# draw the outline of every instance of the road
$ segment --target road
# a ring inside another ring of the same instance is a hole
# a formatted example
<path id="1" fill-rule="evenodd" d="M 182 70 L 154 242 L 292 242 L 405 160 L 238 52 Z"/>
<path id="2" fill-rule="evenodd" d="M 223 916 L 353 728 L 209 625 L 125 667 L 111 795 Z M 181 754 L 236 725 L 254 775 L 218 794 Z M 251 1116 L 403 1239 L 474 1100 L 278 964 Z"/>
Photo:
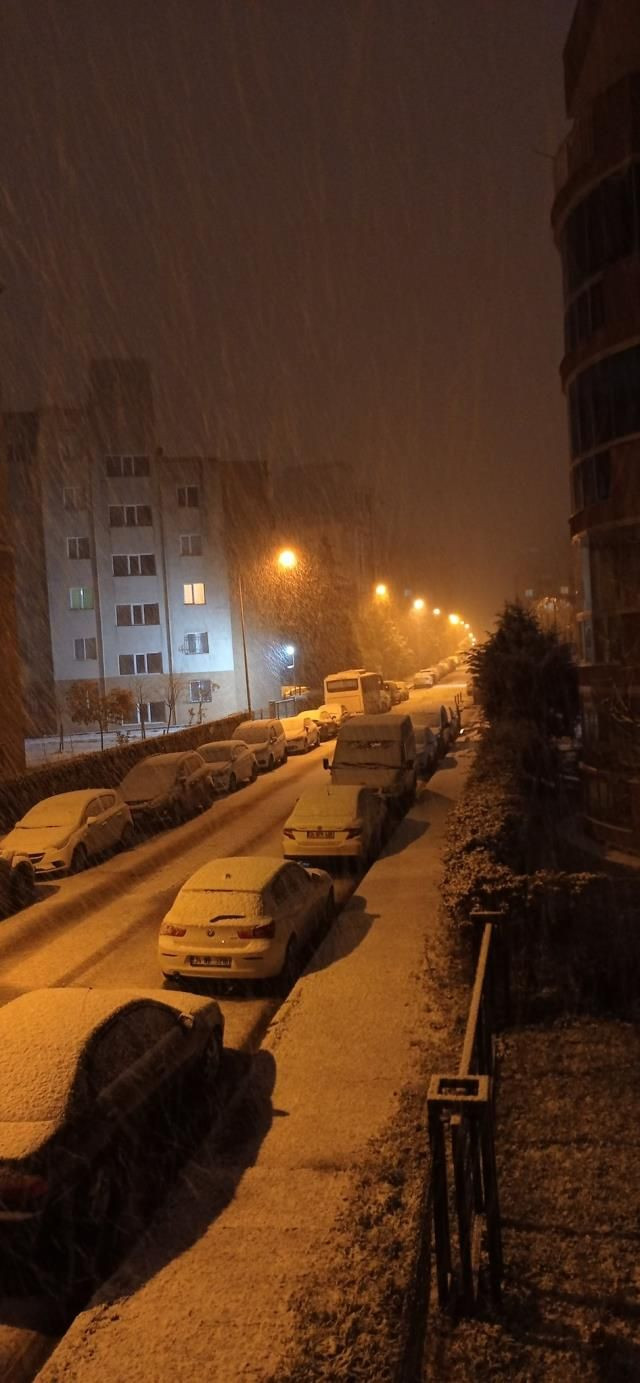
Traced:
<path id="1" fill-rule="evenodd" d="M 290 758 L 284 766 L 231 797 L 219 800 L 199 818 L 142 844 L 132 851 L 114 856 L 84 874 L 41 888 L 42 901 L 3 923 L 0 929 L 0 1004 L 32 988 L 65 985 L 146 988 L 162 989 L 162 981 L 156 957 L 158 924 L 185 878 L 212 856 L 255 853 L 281 856 L 281 829 L 295 801 L 305 787 L 327 780 L 321 759 L 332 752 L 331 742 L 304 756 Z M 0 1298 L 0 1378 L 10 1380 L 32 1379 L 55 1342 L 56 1321 L 47 1322 L 47 1309 L 39 1299 L 14 1301 Z M 277 1007 L 277 999 L 232 993 L 219 999 L 225 1018 L 225 1044 L 231 1048 L 255 1051 Z M 416 692 L 397 710 L 435 709 L 443 702 L 448 705 L 465 683 L 458 672 L 433 689 Z M 123 881 L 115 896 L 101 903 L 90 901 L 97 884 L 116 885 L 119 878 Z M 353 877 L 336 879 L 337 900 L 344 903 L 359 881 Z"/>

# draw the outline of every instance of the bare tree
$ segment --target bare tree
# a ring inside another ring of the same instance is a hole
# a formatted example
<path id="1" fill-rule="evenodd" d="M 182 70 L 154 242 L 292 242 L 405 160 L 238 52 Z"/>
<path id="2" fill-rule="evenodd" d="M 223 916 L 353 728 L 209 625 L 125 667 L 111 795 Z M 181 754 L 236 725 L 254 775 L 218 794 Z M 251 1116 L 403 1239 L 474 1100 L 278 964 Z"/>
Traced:
<path id="1" fill-rule="evenodd" d="M 88 726 L 94 724 L 99 728 L 101 748 L 104 749 L 104 733 L 113 725 L 120 725 L 125 720 L 133 718 L 135 703 L 129 691 L 116 689 L 104 693 L 97 682 L 76 682 L 71 685 L 66 694 L 66 703 L 72 723 Z"/>
<path id="2" fill-rule="evenodd" d="M 181 684 L 174 673 L 167 674 L 167 676 L 162 688 L 163 698 L 166 705 L 168 713 L 164 733 L 168 733 L 171 724 L 177 725 L 176 708 L 179 700 L 180 700 L 183 689 Z"/>

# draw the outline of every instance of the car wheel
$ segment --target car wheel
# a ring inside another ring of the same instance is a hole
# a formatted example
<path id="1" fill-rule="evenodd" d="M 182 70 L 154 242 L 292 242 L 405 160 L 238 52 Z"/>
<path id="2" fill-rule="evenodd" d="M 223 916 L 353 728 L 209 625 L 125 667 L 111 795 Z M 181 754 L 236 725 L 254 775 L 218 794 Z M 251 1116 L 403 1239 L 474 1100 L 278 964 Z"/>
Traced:
<path id="1" fill-rule="evenodd" d="M 275 985 L 276 992 L 279 997 L 284 998 L 288 995 L 295 983 L 298 976 L 298 948 L 296 936 L 292 935 L 289 939 L 282 968 L 279 974 L 276 978 Z"/>
<path id="2" fill-rule="evenodd" d="M 88 865 L 88 853 L 86 848 L 83 844 L 79 844 L 74 850 L 72 856 L 70 869 L 72 874 L 77 874 L 85 870 Z"/>
<path id="3" fill-rule="evenodd" d="M 229 793 L 235 793 L 237 786 L 237 781 L 234 773 L 231 773 L 229 779 L 229 784 L 228 789 Z"/>
<path id="4" fill-rule="evenodd" d="M 132 848 L 135 842 L 135 830 L 132 823 L 127 822 L 120 837 L 120 846 L 124 851 Z"/>
<path id="5" fill-rule="evenodd" d="M 21 861 L 11 870 L 10 883 L 11 906 L 15 912 L 30 905 L 35 900 L 35 876 L 32 866 L 25 861 Z"/>
<path id="6" fill-rule="evenodd" d="M 79 1190 L 69 1227 L 72 1238 L 70 1245 L 72 1293 L 84 1294 L 88 1290 L 93 1290 L 113 1265 L 118 1244 L 123 1205 L 113 1166 L 104 1160 L 93 1168 L 89 1181 Z"/>

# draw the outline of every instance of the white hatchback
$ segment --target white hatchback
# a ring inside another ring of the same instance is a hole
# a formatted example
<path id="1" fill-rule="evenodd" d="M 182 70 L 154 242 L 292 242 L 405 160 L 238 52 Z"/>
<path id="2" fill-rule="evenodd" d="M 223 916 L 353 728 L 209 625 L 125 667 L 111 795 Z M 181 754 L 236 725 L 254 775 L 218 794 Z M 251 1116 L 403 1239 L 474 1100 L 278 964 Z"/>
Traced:
<path id="1" fill-rule="evenodd" d="M 85 868 L 92 860 L 118 845 L 126 847 L 133 842 L 132 816 L 128 806 L 116 789 L 93 788 L 73 791 L 45 798 L 32 807 L 3 840 L 0 853 L 6 860 L 17 854 L 30 860 L 37 875 L 55 875 L 69 871 L 75 873 Z"/>
<path id="2" fill-rule="evenodd" d="M 314 858 L 364 860 L 370 860 L 377 854 L 381 846 L 388 818 L 387 806 L 380 795 L 357 785 L 331 785 L 315 786 L 304 792 L 296 803 L 283 829 L 283 853 L 285 858 L 303 860 Z"/>
<path id="3" fill-rule="evenodd" d="M 320 735 L 318 727 L 313 719 L 307 713 L 300 713 L 295 716 L 283 719 L 282 724 L 285 737 L 287 753 L 306 753 L 320 743 Z"/>
<path id="4" fill-rule="evenodd" d="M 218 858 L 201 867 L 185 882 L 160 927 L 158 949 L 160 967 L 166 980 L 185 975 L 213 980 L 225 979 L 237 981 L 278 978 L 280 990 L 287 993 L 297 973 L 299 952 L 310 939 L 317 925 L 332 918 L 335 908 L 332 880 L 322 869 L 308 869 L 273 857 L 247 857 Z"/>

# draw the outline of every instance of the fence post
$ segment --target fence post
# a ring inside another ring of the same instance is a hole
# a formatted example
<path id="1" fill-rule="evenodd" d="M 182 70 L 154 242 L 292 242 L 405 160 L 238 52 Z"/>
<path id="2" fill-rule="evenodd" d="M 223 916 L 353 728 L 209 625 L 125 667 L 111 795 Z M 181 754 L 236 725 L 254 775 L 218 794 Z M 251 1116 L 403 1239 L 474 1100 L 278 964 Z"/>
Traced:
<path id="1" fill-rule="evenodd" d="M 447 1119 L 440 1102 L 433 1102 L 437 1093 L 438 1077 L 433 1077 L 429 1086 L 428 1103 L 428 1116 L 429 1136 L 432 1166 L 432 1191 L 434 1230 L 439 1306 L 445 1310 L 449 1298 L 452 1270 L 446 1160 L 445 1131 Z"/>

